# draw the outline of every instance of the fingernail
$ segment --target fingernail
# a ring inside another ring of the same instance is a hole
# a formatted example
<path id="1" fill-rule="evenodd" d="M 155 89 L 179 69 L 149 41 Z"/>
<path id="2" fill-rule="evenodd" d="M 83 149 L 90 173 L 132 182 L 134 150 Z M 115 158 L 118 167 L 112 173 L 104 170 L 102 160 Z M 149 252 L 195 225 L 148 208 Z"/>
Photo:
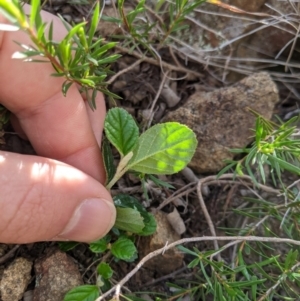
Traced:
<path id="1" fill-rule="evenodd" d="M 115 209 L 114 204 L 110 202 L 102 199 L 92 198 L 94 199 L 87 199 L 81 203 L 74 213 L 68 224 L 62 232 L 57 238 L 60 240 L 71 240 L 83 242 L 90 242 L 98 239 L 104 236 L 110 230 L 113 225 L 115 221 Z"/>

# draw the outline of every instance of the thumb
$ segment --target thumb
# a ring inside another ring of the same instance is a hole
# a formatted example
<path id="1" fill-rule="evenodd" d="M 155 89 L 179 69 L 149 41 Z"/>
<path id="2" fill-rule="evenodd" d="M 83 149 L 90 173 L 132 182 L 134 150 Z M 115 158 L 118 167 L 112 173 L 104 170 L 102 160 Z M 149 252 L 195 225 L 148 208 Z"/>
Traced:
<path id="1" fill-rule="evenodd" d="M 6 152 L 0 152 L 0 189 L 1 193 L 0 204 L 1 211 L 0 228 L 0 242 L 9 243 L 26 243 L 49 240 L 70 240 L 86 242 L 95 240 L 105 235 L 113 225 L 115 220 L 115 209 L 109 192 L 96 180 L 77 169 L 58 161 L 40 157 L 23 155 Z"/>

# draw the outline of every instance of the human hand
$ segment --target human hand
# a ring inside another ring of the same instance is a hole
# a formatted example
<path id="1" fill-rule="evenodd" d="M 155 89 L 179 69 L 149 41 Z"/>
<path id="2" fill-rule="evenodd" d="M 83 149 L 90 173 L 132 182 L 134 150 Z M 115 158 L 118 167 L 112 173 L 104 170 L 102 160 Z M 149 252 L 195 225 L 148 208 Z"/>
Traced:
<path id="1" fill-rule="evenodd" d="M 105 114 L 105 107 L 103 96 L 99 95 L 96 101 L 98 109 L 93 113 L 74 85 L 69 90 L 65 98 L 60 91 L 64 79 L 50 76 L 54 71 L 50 64 L 42 63 L 27 63 L 11 58 L 12 54 L 21 49 L 14 41 L 28 45 L 32 44 L 30 40 L 22 31 L 12 32 L 6 32 L 0 31 L 0 102 L 13 113 L 12 122 L 16 129 L 27 136 L 37 153 L 42 157 L 34 156 L 29 156 L 6 152 L 0 152 L 0 242 L 9 243 L 26 243 L 49 240 L 71 240 L 88 242 L 105 235 L 113 225 L 115 218 L 115 211 L 110 194 L 102 185 L 105 178 L 105 174 L 99 146 L 101 139 Z M 60 20 L 48 13 L 43 13 L 43 19 L 47 22 L 54 21 L 54 39 L 61 40 L 65 35 L 66 31 Z M 4 17 L 0 15 L 0 23 L 6 22 Z"/>

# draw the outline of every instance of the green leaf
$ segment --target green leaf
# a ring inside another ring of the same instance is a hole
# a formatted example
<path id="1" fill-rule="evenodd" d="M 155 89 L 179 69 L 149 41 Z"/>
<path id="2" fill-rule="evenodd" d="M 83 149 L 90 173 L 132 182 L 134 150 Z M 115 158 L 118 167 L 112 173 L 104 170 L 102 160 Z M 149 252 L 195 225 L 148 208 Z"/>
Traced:
<path id="1" fill-rule="evenodd" d="M 105 263 L 106 262 L 102 262 L 98 265 L 97 270 L 98 274 L 102 276 L 104 279 L 108 279 L 112 277 L 113 273 L 113 271 L 109 264 Z"/>
<path id="2" fill-rule="evenodd" d="M 35 24 L 36 17 L 39 12 L 40 8 L 40 0 L 31 0 L 31 4 L 30 19 L 30 27 L 33 27 Z"/>
<path id="3" fill-rule="evenodd" d="M 133 9 L 135 10 L 130 11 L 126 16 L 127 20 L 129 24 L 132 24 L 135 19 L 139 13 L 140 14 L 143 13 L 145 10 L 145 0 L 141 0 L 137 3 L 139 4 Z"/>
<path id="4" fill-rule="evenodd" d="M 143 236 L 148 236 L 154 234 L 157 228 L 157 224 L 155 218 L 152 214 L 147 212 L 149 217 L 146 222 L 144 221 L 145 226 L 142 230 L 142 232 L 138 233 L 138 235 Z"/>
<path id="5" fill-rule="evenodd" d="M 74 248 L 80 243 L 77 242 L 70 241 L 66 242 L 60 242 L 58 243 L 59 247 L 62 251 L 66 252 L 73 249 Z"/>
<path id="6" fill-rule="evenodd" d="M 53 38 L 53 21 L 51 21 L 48 32 L 48 40 L 51 42 Z"/>
<path id="7" fill-rule="evenodd" d="M 65 37 L 64 40 L 69 41 L 72 37 L 80 32 L 80 34 L 84 33 L 84 28 L 87 22 L 82 22 L 78 24 L 70 28 L 69 27 L 69 31 L 68 33 Z M 62 19 L 63 23 L 65 23 L 64 19 Z"/>
<path id="8" fill-rule="evenodd" d="M 294 266 L 297 261 L 298 255 L 298 251 L 296 250 L 290 250 L 286 257 L 284 264 L 284 268 L 286 271 L 290 269 Z"/>
<path id="9" fill-rule="evenodd" d="M 167 122 L 169 123 L 157 124 L 149 129 L 139 137 L 137 146 L 133 150 L 134 154 L 128 164 L 128 170 L 132 170 L 143 173 L 150 174 L 173 174 L 183 169 L 190 161 L 195 151 L 197 144 L 197 140 L 193 131 L 186 126 L 175 122 Z"/>
<path id="10" fill-rule="evenodd" d="M 299 175 L 300 173 L 300 168 L 285 161 L 280 159 L 281 158 L 276 157 L 273 155 L 269 155 L 268 158 L 269 158 L 273 168 L 274 168 L 279 175 L 280 175 L 280 170 L 277 170 L 275 163 L 278 163 L 279 167 L 283 169 Z"/>
<path id="11" fill-rule="evenodd" d="M 105 128 L 105 133 L 110 142 L 115 146 L 122 156 L 122 157 L 129 153 L 135 146 L 138 140 L 139 130 L 132 116 L 128 112 L 123 109 L 119 108 L 116 108 L 109 110 L 105 119 L 104 130 Z"/>
<path id="12" fill-rule="evenodd" d="M 106 173 L 106 184 L 107 184 L 111 181 L 114 176 L 116 172 L 116 168 L 115 168 L 113 155 L 108 141 L 105 137 L 103 140 L 102 147 L 102 153 L 104 165 Z"/>
<path id="13" fill-rule="evenodd" d="M 130 261 L 131 258 L 136 255 L 137 251 L 137 250 L 133 242 L 128 238 L 124 237 L 120 237 L 117 241 L 112 244 L 111 249 L 112 254 L 117 258 L 126 261 Z"/>
<path id="14" fill-rule="evenodd" d="M 28 25 L 26 21 L 25 15 L 20 5 L 17 1 L 14 1 L 0 0 L 0 13 L 4 15 L 7 19 L 13 23 L 18 22 L 22 28 L 26 27 L 27 29 Z"/>
<path id="15" fill-rule="evenodd" d="M 88 86 L 94 88 L 95 86 L 95 84 L 93 80 L 86 79 L 80 78 L 73 78 L 85 86 Z"/>
<path id="16" fill-rule="evenodd" d="M 175 187 L 170 184 L 169 183 L 162 180 L 150 174 L 149 173 L 148 178 L 152 181 L 156 184 L 156 185 L 160 187 L 164 187 L 170 189 L 175 189 Z"/>
<path id="17" fill-rule="evenodd" d="M 113 42 L 109 42 L 111 43 L 108 43 L 102 46 L 98 45 L 101 46 L 95 50 L 92 54 L 94 58 L 95 58 L 99 57 L 105 53 L 110 49 L 115 47 L 117 43 Z M 94 45 L 92 45 L 94 48 L 95 43 Z M 100 42 L 102 41 L 101 39 Z"/>
<path id="18" fill-rule="evenodd" d="M 131 196 L 124 194 L 119 194 L 113 198 L 115 206 L 118 208 L 130 208 L 135 210 L 139 212 L 139 213 L 142 217 L 144 226 L 141 232 L 132 232 L 144 236 L 153 234 L 156 230 L 156 221 L 153 215 L 146 210 L 139 202 L 138 200 Z M 133 221 L 128 219 L 127 223 L 133 223 Z"/>
<path id="19" fill-rule="evenodd" d="M 121 230 L 122 230 L 138 234 L 142 231 L 145 226 L 143 219 L 141 215 L 137 210 L 130 208 L 123 208 L 117 207 L 116 209 L 117 213 L 116 220 L 114 226 L 115 227 Z"/>
<path id="20" fill-rule="evenodd" d="M 88 41 L 87 42 L 89 46 L 91 45 L 93 37 L 94 37 L 98 24 L 99 21 L 100 7 L 99 1 L 97 1 L 97 3 L 95 7 L 91 22 L 90 26 L 89 31 Z"/>
<path id="21" fill-rule="evenodd" d="M 68 80 L 64 82 L 62 86 L 62 93 L 65 97 L 67 93 L 67 92 L 71 86 L 72 86 L 73 82 L 69 82 Z"/>
<path id="22" fill-rule="evenodd" d="M 114 62 L 119 58 L 122 56 L 118 54 L 114 54 L 110 56 L 109 57 L 98 60 L 98 65 L 105 64 L 113 63 Z"/>
<path id="23" fill-rule="evenodd" d="M 122 23 L 120 19 L 118 18 L 113 17 L 109 16 L 107 16 L 103 15 L 101 18 L 101 20 L 113 23 L 121 24 Z"/>
<path id="24" fill-rule="evenodd" d="M 99 295 L 99 290 L 97 286 L 95 285 L 84 285 L 76 287 L 68 292 L 65 296 L 63 300 L 64 301 L 94 301 Z"/>
<path id="25" fill-rule="evenodd" d="M 107 237 L 103 237 L 105 238 L 102 238 L 94 242 L 90 243 L 89 248 L 92 252 L 97 253 L 101 253 L 105 251 L 107 249 L 108 245 L 108 241 Z"/>

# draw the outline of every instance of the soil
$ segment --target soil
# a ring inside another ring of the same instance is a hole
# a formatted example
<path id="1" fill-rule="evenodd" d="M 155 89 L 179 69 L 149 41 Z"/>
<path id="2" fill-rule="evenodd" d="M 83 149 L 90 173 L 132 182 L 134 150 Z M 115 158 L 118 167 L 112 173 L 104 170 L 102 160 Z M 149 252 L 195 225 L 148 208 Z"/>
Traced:
<path id="1" fill-rule="evenodd" d="M 160 67 L 150 60 L 143 62 L 137 67 L 122 75 L 110 85 L 111 91 L 121 96 L 122 100 L 116 101 L 117 105 L 127 109 L 136 119 L 142 128 L 147 124 L 151 105 L 156 96 L 162 81 L 163 75 Z M 181 172 L 179 174 L 164 178 L 175 187 L 175 193 L 181 189 L 184 195 L 160 209 L 166 213 L 170 213 L 176 207 L 187 231 L 180 237 L 199 237 L 205 235 L 211 235 L 197 196 L 196 188 Z M 166 111 L 175 109 L 183 105 L 191 94 L 198 90 L 211 91 L 217 88 L 223 87 L 227 84 L 218 80 L 206 66 L 190 61 L 186 64 L 181 57 L 176 57 L 177 62 L 186 69 L 199 73 L 202 77 L 198 77 L 193 73 L 189 74 L 189 78 L 184 78 L 172 84 L 172 90 L 181 99 L 172 108 L 168 107 L 165 98 L 159 98 L 153 110 L 154 114 L 153 119 L 155 123 L 160 122 Z M 232 209 L 241 206 L 245 195 L 251 195 L 250 191 L 238 185 L 226 185 L 218 184 L 207 187 L 209 191 L 205 197 L 205 202 L 213 223 L 219 227 L 217 231 L 218 236 L 224 234 L 223 227 L 229 227 L 233 226 L 232 218 L 234 213 Z M 185 256 L 183 264 L 166 275 L 160 271 L 147 268 L 143 268 L 131 278 L 126 287 L 130 292 L 147 291 L 170 295 L 171 291 L 166 282 L 181 283 L 180 280 L 195 281 L 195 270 L 185 268 L 190 261 L 191 256 Z M 3 270 L 18 257 L 24 257 L 33 263 L 59 248 L 58 244 L 54 242 L 44 242 L 27 245 L 0 245 L 0 278 Z M 131 194 L 137 198 L 150 210 L 158 208 L 174 191 L 166 188 L 160 188 L 149 186 L 149 199 L 145 198 L 141 185 L 138 179 L 128 175 L 121 180 L 119 185 L 112 190 L 113 195 L 122 192 Z M 80 244 L 67 253 L 75 262 L 82 277 L 83 283 L 92 284 L 96 283 L 95 270 L 101 256 L 93 254 L 86 244 Z M 63 15 L 66 20 L 70 19 L 76 21 L 87 18 L 91 8 L 91 4 L 83 5 L 66 3 L 59 1 L 49 0 L 45 7 L 50 12 Z M 4 126 L 0 149 L 23 154 L 36 154 L 29 142 L 16 135 L 11 125 L 8 124 Z M 281 100 L 275 108 L 275 113 L 284 119 L 287 114 L 293 115 L 299 105 L 299 100 L 283 83 L 277 82 Z M 124 277 L 132 270 L 136 263 L 117 262 L 112 264 L 116 272 L 113 278 L 115 284 Z M 132 64 L 138 59 L 130 54 L 123 53 L 122 59 L 112 66 L 115 74 Z M 160 53 L 164 62 L 177 66 L 168 48 L 162 48 Z M 37 278 L 34 270 L 32 270 L 31 279 L 22 300 L 31 300 L 25 298 L 29 292 L 35 289 Z M 201 251 L 213 249 L 213 242 L 202 242 L 188 245 L 196 247 Z M 290 183 L 295 179 L 287 174 L 286 179 Z M 178 72 L 175 76 L 180 77 L 184 72 Z M 209 175 L 196 175 L 200 178 Z M 229 260 L 231 254 L 227 254 L 228 258 L 224 258 Z M 169 73 L 174 77 L 176 72 Z"/>

